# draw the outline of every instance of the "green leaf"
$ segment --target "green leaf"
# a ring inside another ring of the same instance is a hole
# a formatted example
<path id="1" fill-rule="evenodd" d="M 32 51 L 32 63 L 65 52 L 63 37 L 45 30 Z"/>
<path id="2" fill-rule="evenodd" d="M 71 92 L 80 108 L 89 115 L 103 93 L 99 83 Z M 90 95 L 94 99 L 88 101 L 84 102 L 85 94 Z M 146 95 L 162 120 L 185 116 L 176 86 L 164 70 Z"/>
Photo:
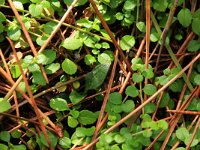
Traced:
<path id="1" fill-rule="evenodd" d="M 117 20 L 122 20 L 124 17 L 123 13 L 119 12 L 118 13 L 117 12 L 115 16 Z"/>
<path id="2" fill-rule="evenodd" d="M 3 5 L 4 5 L 5 1 L 6 0 L 0 0 L 0 4 Z"/>
<path id="3" fill-rule="evenodd" d="M 187 139 L 186 137 L 184 141 L 185 145 L 188 145 L 190 143 L 192 136 L 192 135 L 191 133 Z M 195 138 L 194 138 L 191 145 L 190 146 L 190 147 L 194 147 L 195 146 L 199 143 L 199 139 Z"/>
<path id="4" fill-rule="evenodd" d="M 40 70 L 40 68 L 38 64 L 34 63 L 35 64 L 31 64 L 28 66 L 28 70 L 31 72 L 41 71 Z"/>
<path id="5" fill-rule="evenodd" d="M 24 10 L 23 4 L 19 1 L 13 1 L 13 3 L 16 9 L 23 10 Z"/>
<path id="6" fill-rule="evenodd" d="M 50 64 L 44 67 L 46 74 L 52 74 L 59 70 L 60 68 L 60 64 L 58 63 L 53 63 L 51 64 Z"/>
<path id="7" fill-rule="evenodd" d="M 12 150 L 26 150 L 26 146 L 22 144 L 18 145 L 14 145 L 12 146 Z"/>
<path id="8" fill-rule="evenodd" d="M 42 13 L 43 9 L 42 5 L 40 4 L 30 4 L 29 9 L 30 14 L 34 17 L 40 17 Z"/>
<path id="9" fill-rule="evenodd" d="M 52 63 L 56 58 L 56 52 L 54 50 L 50 49 L 47 49 L 45 50 L 41 53 L 39 53 L 36 60 L 38 64 L 42 64 L 47 65 Z"/>
<path id="10" fill-rule="evenodd" d="M 75 74 L 77 70 L 77 66 L 74 62 L 67 58 L 63 61 L 62 66 L 62 68 L 64 71 L 66 73 L 70 75 L 71 75 Z"/>
<path id="11" fill-rule="evenodd" d="M 200 18 L 194 18 L 192 24 L 192 31 L 199 36 L 200 36 L 200 30 L 199 26 L 200 22 Z"/>
<path id="12" fill-rule="evenodd" d="M 125 35 L 125 37 L 124 35 L 120 41 L 120 46 L 122 49 L 123 50 L 130 50 L 135 44 L 135 38 L 133 36 L 129 35 Z"/>
<path id="13" fill-rule="evenodd" d="M 138 89 L 134 86 L 130 85 L 132 86 L 128 86 L 125 91 L 126 95 L 133 97 L 137 97 L 139 93 Z"/>
<path id="14" fill-rule="evenodd" d="M 140 31 L 144 33 L 146 32 L 146 27 L 144 22 L 137 22 L 136 25 L 139 30 Z"/>
<path id="15" fill-rule="evenodd" d="M 116 134 L 114 137 L 115 142 L 119 144 L 125 142 L 126 139 L 121 135 L 120 134 Z"/>
<path id="16" fill-rule="evenodd" d="M 17 65 L 12 65 L 10 69 L 11 73 L 13 78 L 18 78 L 21 74 L 20 70 L 18 65 L 16 64 Z"/>
<path id="17" fill-rule="evenodd" d="M 71 139 L 67 137 L 63 137 L 59 139 L 59 142 L 58 142 L 61 147 L 66 149 L 71 148 Z"/>
<path id="18" fill-rule="evenodd" d="M 30 64 L 33 62 L 34 58 L 32 55 L 28 55 L 24 57 L 23 62 L 24 63 L 29 65 Z"/>
<path id="19" fill-rule="evenodd" d="M 7 131 L 1 131 L 0 134 L 0 139 L 5 142 L 10 142 L 10 133 Z"/>
<path id="20" fill-rule="evenodd" d="M 78 103 L 85 98 L 86 95 L 84 94 L 82 94 L 76 91 L 72 91 L 69 96 L 70 99 L 73 105 L 77 104 Z"/>
<path id="21" fill-rule="evenodd" d="M 79 115 L 78 120 L 81 124 L 86 125 L 92 124 L 96 121 L 97 117 L 96 117 L 95 113 L 92 112 L 87 110 L 82 110 Z"/>
<path id="22" fill-rule="evenodd" d="M 21 137 L 22 133 L 20 130 L 17 129 L 11 132 L 11 135 L 13 138 L 17 138 Z"/>
<path id="23" fill-rule="evenodd" d="M 39 71 L 34 71 L 36 72 L 32 72 L 33 76 L 33 82 L 38 84 L 41 85 L 46 85 L 46 82 L 41 72 Z"/>
<path id="24" fill-rule="evenodd" d="M 152 136 L 152 131 L 147 129 L 148 130 L 144 130 L 143 132 L 143 136 L 148 138 Z"/>
<path id="25" fill-rule="evenodd" d="M 78 0 L 77 4 L 74 6 L 81 6 L 87 3 L 89 1 L 87 0 Z M 70 5 L 72 4 L 73 0 L 64 0 L 65 4 Z"/>
<path id="26" fill-rule="evenodd" d="M 166 91 L 163 95 L 159 105 L 159 108 L 162 108 L 168 105 L 170 98 L 169 93 L 166 93 Z"/>
<path id="27" fill-rule="evenodd" d="M 126 102 L 121 105 L 123 112 L 128 113 L 129 113 L 133 110 L 135 109 L 135 105 L 133 100 L 127 100 Z"/>
<path id="28" fill-rule="evenodd" d="M 5 15 L 1 12 L 0 13 L 0 22 L 2 22 L 6 21 L 6 19 Z"/>
<path id="29" fill-rule="evenodd" d="M 114 92 L 110 94 L 108 100 L 110 103 L 115 104 L 121 104 L 122 102 L 122 95 L 121 94 L 117 92 Z"/>
<path id="30" fill-rule="evenodd" d="M 80 48 L 81 46 L 82 48 L 83 42 L 81 41 L 82 40 L 75 37 L 69 37 L 67 38 L 62 42 L 60 46 L 64 47 L 66 49 L 71 50 L 75 50 Z"/>
<path id="31" fill-rule="evenodd" d="M 44 32 L 49 35 L 53 32 L 51 31 L 54 31 L 55 27 L 56 29 L 57 23 L 53 21 L 49 21 L 51 22 L 47 22 L 44 26 L 43 29 L 44 27 Z"/>
<path id="32" fill-rule="evenodd" d="M 61 98 L 53 98 L 51 99 L 49 104 L 52 109 L 59 111 L 64 111 L 69 110 L 69 108 L 66 100 Z"/>
<path id="33" fill-rule="evenodd" d="M 9 28 L 9 31 L 8 29 L 7 34 L 11 40 L 15 41 L 19 40 L 21 36 L 21 32 L 20 28 L 16 27 L 11 28 L 13 27 Z"/>
<path id="34" fill-rule="evenodd" d="M 141 74 L 142 73 L 133 73 L 132 78 L 133 81 L 137 83 L 138 83 L 142 82 L 144 78 L 143 77 Z"/>
<path id="35" fill-rule="evenodd" d="M 123 7 L 126 11 L 133 11 L 136 6 L 137 6 L 137 2 L 135 1 L 130 0 L 126 0 Z"/>
<path id="36" fill-rule="evenodd" d="M 159 120 L 158 123 L 158 127 L 164 130 L 168 129 L 168 123 L 164 120 Z"/>
<path id="37" fill-rule="evenodd" d="M 188 8 L 185 8 L 181 9 L 181 10 L 178 14 L 177 16 L 178 20 L 183 27 L 188 27 L 191 23 L 192 19 L 192 15 L 190 10 Z"/>
<path id="38" fill-rule="evenodd" d="M 158 11 L 163 12 L 167 11 L 166 10 L 168 5 L 168 1 L 166 0 L 154 0 L 153 4 L 153 8 Z"/>
<path id="39" fill-rule="evenodd" d="M 9 103 L 8 101 L 3 99 L 4 98 L 0 98 L 0 113 L 8 111 L 11 107 L 10 101 Z"/>
<path id="40" fill-rule="evenodd" d="M 98 55 L 98 60 L 101 64 L 110 65 L 111 63 L 111 59 L 108 54 L 104 53 L 100 53 L 102 54 Z"/>
<path id="41" fill-rule="evenodd" d="M 151 84 L 146 84 L 143 89 L 144 93 L 148 95 L 153 95 L 156 91 L 157 90 L 155 86 Z"/>
<path id="42" fill-rule="evenodd" d="M 1 34 L 4 30 L 4 26 L 0 21 L 0 32 Z"/>
<path id="43" fill-rule="evenodd" d="M 169 89 L 173 91 L 174 92 L 181 92 L 183 87 L 184 82 L 182 82 L 184 81 L 179 79 L 175 81 L 169 86 Z"/>
<path id="44" fill-rule="evenodd" d="M 179 140 L 183 141 L 189 137 L 189 132 L 185 127 L 181 127 L 177 129 L 176 132 L 176 136 Z"/>
<path id="45" fill-rule="evenodd" d="M 88 65 L 93 65 L 96 61 L 95 57 L 90 54 L 86 54 L 88 55 L 85 55 L 84 60 L 85 64 Z"/>
<path id="46" fill-rule="evenodd" d="M 78 123 L 77 119 L 73 118 L 72 116 L 68 116 L 68 122 L 67 122 L 69 127 L 74 128 L 78 125 Z"/>
<path id="47" fill-rule="evenodd" d="M 101 86 L 101 85 L 104 81 L 108 72 L 110 65 L 100 64 L 96 66 L 91 72 L 86 75 L 85 80 L 85 89 L 86 93 L 87 91 L 92 89 L 96 89 Z"/>
<path id="48" fill-rule="evenodd" d="M 47 130 L 47 134 L 51 143 L 51 144 L 53 147 L 54 148 L 55 148 L 57 144 L 57 139 L 58 141 L 57 137 L 58 136 L 56 136 L 51 132 Z M 47 142 L 43 132 L 41 132 L 40 135 L 40 140 L 42 144 L 48 147 L 49 147 L 48 143 Z"/>
<path id="49" fill-rule="evenodd" d="M 191 40 L 188 45 L 187 50 L 190 52 L 195 52 L 199 50 L 200 50 L 200 42 L 196 40 Z"/>
<path id="50" fill-rule="evenodd" d="M 149 114 L 153 113 L 156 109 L 156 107 L 154 103 L 148 103 L 148 104 L 144 106 L 144 112 L 148 114 Z"/>
<path id="51" fill-rule="evenodd" d="M 91 28 L 92 26 L 92 22 L 85 18 L 81 18 L 83 19 L 80 19 L 76 21 L 77 25 L 83 27 L 87 28 Z"/>
<path id="52" fill-rule="evenodd" d="M 9 150 L 7 145 L 3 144 L 0 143 L 0 146 L 1 150 Z"/>
<path id="53" fill-rule="evenodd" d="M 133 71 L 140 70 L 143 66 L 143 62 L 141 58 L 133 58 L 131 62 L 132 62 L 132 66 L 131 66 L 133 70 Z"/>
<path id="54" fill-rule="evenodd" d="M 200 85 L 200 74 L 196 74 L 194 78 L 194 81 L 196 85 Z"/>

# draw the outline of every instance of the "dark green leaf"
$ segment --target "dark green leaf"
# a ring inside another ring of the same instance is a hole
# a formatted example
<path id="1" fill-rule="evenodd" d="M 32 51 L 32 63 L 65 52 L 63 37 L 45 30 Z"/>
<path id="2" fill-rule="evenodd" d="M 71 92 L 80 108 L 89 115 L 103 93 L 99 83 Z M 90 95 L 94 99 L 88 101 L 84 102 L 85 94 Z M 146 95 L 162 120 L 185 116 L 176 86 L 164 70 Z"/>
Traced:
<path id="1" fill-rule="evenodd" d="M 200 27 L 199 26 L 200 22 L 200 18 L 194 18 L 192 24 L 192 31 L 199 36 L 200 36 Z"/>
<path id="2" fill-rule="evenodd" d="M 151 84 L 148 84 L 144 86 L 143 90 L 145 94 L 149 95 L 153 95 L 156 91 L 157 90 L 155 86 Z"/>
<path id="3" fill-rule="evenodd" d="M 134 100 L 127 100 L 126 102 L 121 105 L 122 109 L 124 112 L 129 113 L 133 110 L 135 109 L 135 105 L 133 101 Z"/>
<path id="4" fill-rule="evenodd" d="M 118 92 L 113 92 L 115 93 L 111 93 L 109 96 L 108 101 L 113 104 L 121 104 L 122 102 L 122 95 L 119 93 Z"/>
<path id="5" fill-rule="evenodd" d="M 34 71 L 36 72 L 32 72 L 33 76 L 33 82 L 38 84 L 41 85 L 46 85 L 46 82 L 41 72 L 39 71 Z"/>
<path id="6" fill-rule="evenodd" d="M 52 146 L 54 147 L 52 148 L 55 148 L 57 144 L 57 139 L 58 141 L 57 136 L 55 136 L 52 132 L 48 131 L 47 132 L 48 136 Z M 49 147 L 48 143 L 47 142 L 43 132 L 41 132 L 40 135 L 40 140 L 42 144 L 48 147 Z"/>
<path id="7" fill-rule="evenodd" d="M 187 50 L 191 52 L 195 52 L 199 50 L 200 50 L 200 42 L 196 40 L 191 40 L 188 45 Z"/>
<path id="8" fill-rule="evenodd" d="M 96 121 L 97 117 L 96 116 L 93 112 L 86 110 L 82 110 L 79 115 L 78 120 L 81 124 L 86 125 L 92 124 Z"/>
<path id="9" fill-rule="evenodd" d="M 156 108 L 155 104 L 151 103 L 148 103 L 148 104 L 144 106 L 144 112 L 149 114 L 153 113 L 156 109 Z"/>
<path id="10" fill-rule="evenodd" d="M 137 83 L 139 83 L 143 81 L 143 76 L 139 73 L 133 73 L 132 78 L 133 81 Z"/>
<path id="11" fill-rule="evenodd" d="M 92 89 L 96 89 L 101 86 L 101 85 L 105 79 L 109 69 L 110 65 L 100 64 L 96 66 L 91 72 L 86 75 L 85 80 L 85 91 L 91 90 Z"/>
<path id="12" fill-rule="evenodd" d="M 85 98 L 86 95 L 84 94 L 82 94 L 76 91 L 72 91 L 69 96 L 70 99 L 73 105 L 77 104 L 78 103 Z"/>
<path id="13" fill-rule="evenodd" d="M 131 85 L 132 86 L 128 86 L 125 91 L 126 95 L 133 97 L 134 97 L 138 96 L 139 92 L 137 88 L 136 87 Z"/>

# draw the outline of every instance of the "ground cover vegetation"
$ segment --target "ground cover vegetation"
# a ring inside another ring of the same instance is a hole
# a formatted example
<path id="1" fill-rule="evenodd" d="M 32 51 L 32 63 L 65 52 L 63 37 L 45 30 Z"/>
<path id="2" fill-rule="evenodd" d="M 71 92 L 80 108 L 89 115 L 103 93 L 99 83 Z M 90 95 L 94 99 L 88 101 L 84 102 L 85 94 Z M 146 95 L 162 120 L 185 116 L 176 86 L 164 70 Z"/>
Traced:
<path id="1" fill-rule="evenodd" d="M 200 86 L 200 39 L 200 1 L 194 0 L 93 0 L 0 0 L 0 137 L 0 150 L 33 150 L 38 149 L 45 150 L 49 149 L 68 150 L 66 149 L 81 150 L 93 149 L 100 150 L 140 150 L 144 149 L 165 150 L 171 149 L 176 150 L 183 150 L 187 149 L 200 150 L 200 101 L 199 96 Z"/>

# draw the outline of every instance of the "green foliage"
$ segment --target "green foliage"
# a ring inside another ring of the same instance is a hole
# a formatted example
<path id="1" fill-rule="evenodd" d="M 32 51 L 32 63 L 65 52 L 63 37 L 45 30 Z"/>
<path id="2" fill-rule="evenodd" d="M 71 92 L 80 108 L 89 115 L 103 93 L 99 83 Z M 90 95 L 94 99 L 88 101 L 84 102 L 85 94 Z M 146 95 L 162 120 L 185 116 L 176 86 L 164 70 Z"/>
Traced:
<path id="1" fill-rule="evenodd" d="M 101 85 L 105 79 L 108 72 L 109 68 L 110 65 L 104 64 L 100 64 L 96 66 L 91 72 L 86 75 L 85 80 L 85 91 L 92 90 L 92 89 L 96 89 L 101 86 Z"/>
<path id="2" fill-rule="evenodd" d="M 181 10 L 178 14 L 177 16 L 180 23 L 183 27 L 187 27 L 191 24 L 192 20 L 192 14 L 189 9 L 185 8 L 181 9 Z"/>
<path id="3" fill-rule="evenodd" d="M 122 95 L 120 94 L 121 93 L 115 92 L 110 94 L 108 99 L 110 103 L 115 104 L 121 104 L 122 102 Z"/>
<path id="4" fill-rule="evenodd" d="M 125 91 L 126 94 L 131 97 L 135 97 L 138 96 L 139 92 L 137 88 L 134 86 L 128 86 Z"/>
<path id="5" fill-rule="evenodd" d="M 1 105 L 0 109 L 0 113 L 8 111 L 11 107 L 11 105 L 8 101 L 3 99 L 4 98 L 0 98 L 0 107 Z"/>
<path id="6" fill-rule="evenodd" d="M 76 73 L 77 71 L 77 66 L 74 62 L 67 58 L 62 62 L 62 68 L 65 72 L 66 73 L 70 75 L 72 75 Z"/>
<path id="7" fill-rule="evenodd" d="M 71 51 L 79 49 L 83 44 L 83 43 L 80 39 L 73 37 L 69 37 L 67 38 L 62 42 L 60 46 L 61 46 L 68 50 L 73 50 Z"/>
<path id="8" fill-rule="evenodd" d="M 129 35 L 125 35 L 125 37 L 124 35 L 120 41 L 120 45 L 123 51 L 124 50 L 130 50 L 135 44 L 135 38 L 133 36 Z"/>
<path id="9" fill-rule="evenodd" d="M 155 86 L 151 84 L 148 84 L 144 86 L 143 90 L 145 94 L 149 95 L 153 95 L 157 90 Z"/>
<path id="10" fill-rule="evenodd" d="M 62 111 L 69 110 L 69 108 L 67 104 L 67 101 L 65 99 L 59 98 L 54 98 L 50 100 L 50 104 L 49 102 L 51 108 L 58 111 Z"/>
<path id="11" fill-rule="evenodd" d="M 92 124 L 96 121 L 97 117 L 93 112 L 87 110 L 84 110 L 80 111 L 80 113 L 78 119 L 78 120 L 81 124 L 86 125 Z"/>

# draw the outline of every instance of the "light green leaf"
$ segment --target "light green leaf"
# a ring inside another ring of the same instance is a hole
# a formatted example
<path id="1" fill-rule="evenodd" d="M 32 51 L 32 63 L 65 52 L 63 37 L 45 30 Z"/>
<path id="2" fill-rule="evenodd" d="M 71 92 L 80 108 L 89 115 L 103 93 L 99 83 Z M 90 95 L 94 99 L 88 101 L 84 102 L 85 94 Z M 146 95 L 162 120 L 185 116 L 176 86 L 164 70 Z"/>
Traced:
<path id="1" fill-rule="evenodd" d="M 91 90 L 92 89 L 96 89 L 101 86 L 101 85 L 105 79 L 108 72 L 110 66 L 108 65 L 102 64 L 100 64 L 96 66 L 91 72 L 86 75 L 85 80 L 85 91 Z"/>
<path id="2" fill-rule="evenodd" d="M 32 16 L 35 17 L 40 17 L 42 13 L 43 8 L 41 4 L 31 4 L 29 7 L 29 11 Z"/>
<path id="3" fill-rule="evenodd" d="M 139 73 L 133 73 L 132 78 L 133 81 L 137 83 L 139 83 L 143 81 L 144 77 Z"/>
<path id="4" fill-rule="evenodd" d="M 108 54 L 104 53 L 100 53 L 102 54 L 98 55 L 98 60 L 101 64 L 110 65 L 111 63 L 111 59 Z"/>
<path id="5" fill-rule="evenodd" d="M 37 63 L 47 65 L 52 63 L 56 58 L 56 52 L 54 50 L 50 49 L 46 49 L 41 53 L 39 53 L 37 59 L 36 58 Z"/>
<path id="6" fill-rule="evenodd" d="M 0 98 L 0 113 L 8 111 L 11 107 L 11 105 L 8 101 L 3 99 L 4 98 Z"/>
<path id="7" fill-rule="evenodd" d="M 189 132 L 185 127 L 181 127 L 177 129 L 176 132 L 176 136 L 179 140 L 183 141 L 189 137 Z"/>
<path id="8" fill-rule="evenodd" d="M 178 13 L 177 17 L 180 23 L 183 27 L 188 27 L 191 23 L 192 19 L 192 15 L 190 10 L 188 8 L 185 8 L 181 9 L 182 10 Z"/>
<path id="9" fill-rule="evenodd" d="M 0 146 L 1 150 L 9 150 L 7 145 L 3 144 L 0 143 Z"/>
<path id="10" fill-rule="evenodd" d="M 133 36 L 129 35 L 125 35 L 125 37 L 124 35 L 120 41 L 120 46 L 122 49 L 123 50 L 130 50 L 135 44 L 135 38 Z"/>
<path id="11" fill-rule="evenodd" d="M 62 42 L 60 46 L 64 47 L 66 49 L 71 50 L 75 50 L 80 48 L 81 46 L 82 48 L 83 42 L 81 41 L 82 40 L 74 37 L 69 37 L 67 38 Z"/>
<path id="12" fill-rule="evenodd" d="M 95 113 L 92 112 L 87 110 L 82 110 L 79 115 L 78 120 L 81 124 L 86 125 L 92 124 L 96 121 L 97 117 L 96 117 Z"/>
<path id="13" fill-rule="evenodd" d="M 87 28 L 91 28 L 92 26 L 92 22 L 90 21 L 86 18 L 83 18 L 76 21 L 76 22 L 78 26 L 86 27 Z"/>
<path id="14" fill-rule="evenodd" d="M 96 61 L 95 57 L 90 54 L 87 54 L 86 56 L 85 54 L 84 61 L 86 65 L 91 65 L 95 63 Z"/>
<path id="15" fill-rule="evenodd" d="M 71 139 L 67 137 L 64 137 L 59 139 L 59 144 L 61 147 L 66 149 L 71 148 Z"/>
<path id="16" fill-rule="evenodd" d="M 69 108 L 66 100 L 61 98 L 53 98 L 49 101 L 51 102 L 49 103 L 51 108 L 58 111 L 64 111 L 69 110 Z"/>
<path id="17" fill-rule="evenodd" d="M 62 68 L 67 74 L 72 75 L 76 73 L 77 71 L 77 66 L 74 62 L 67 58 L 63 61 L 62 66 Z"/>
<path id="18" fill-rule="evenodd" d="M 0 13 L 0 22 L 2 22 L 6 21 L 6 17 L 1 11 Z"/>
<path id="19" fill-rule="evenodd" d="M 146 32 L 146 27 L 144 22 L 139 22 L 137 23 L 136 24 L 136 25 L 139 30 L 140 31 L 144 33 Z"/>
<path id="20" fill-rule="evenodd" d="M 59 70 L 60 68 L 60 64 L 58 63 L 54 63 L 50 64 L 46 66 L 45 66 L 44 70 L 45 69 L 46 74 L 52 74 Z"/>
<path id="21" fill-rule="evenodd" d="M 72 116 L 68 116 L 68 122 L 67 122 L 69 127 L 74 128 L 78 125 L 78 123 L 77 119 L 73 118 Z"/>
<path id="22" fill-rule="evenodd" d="M 28 66 L 28 70 L 31 72 L 41 71 L 40 70 L 40 68 L 38 64 L 34 63 L 35 64 L 31 64 Z"/>
<path id="23" fill-rule="evenodd" d="M 159 120 L 158 123 L 158 127 L 164 130 L 168 129 L 168 123 L 164 120 Z"/>
<path id="24" fill-rule="evenodd" d="M 20 39 L 21 35 L 21 30 L 17 27 L 15 28 L 10 28 L 7 32 L 8 35 L 11 40 L 16 41 Z"/>

